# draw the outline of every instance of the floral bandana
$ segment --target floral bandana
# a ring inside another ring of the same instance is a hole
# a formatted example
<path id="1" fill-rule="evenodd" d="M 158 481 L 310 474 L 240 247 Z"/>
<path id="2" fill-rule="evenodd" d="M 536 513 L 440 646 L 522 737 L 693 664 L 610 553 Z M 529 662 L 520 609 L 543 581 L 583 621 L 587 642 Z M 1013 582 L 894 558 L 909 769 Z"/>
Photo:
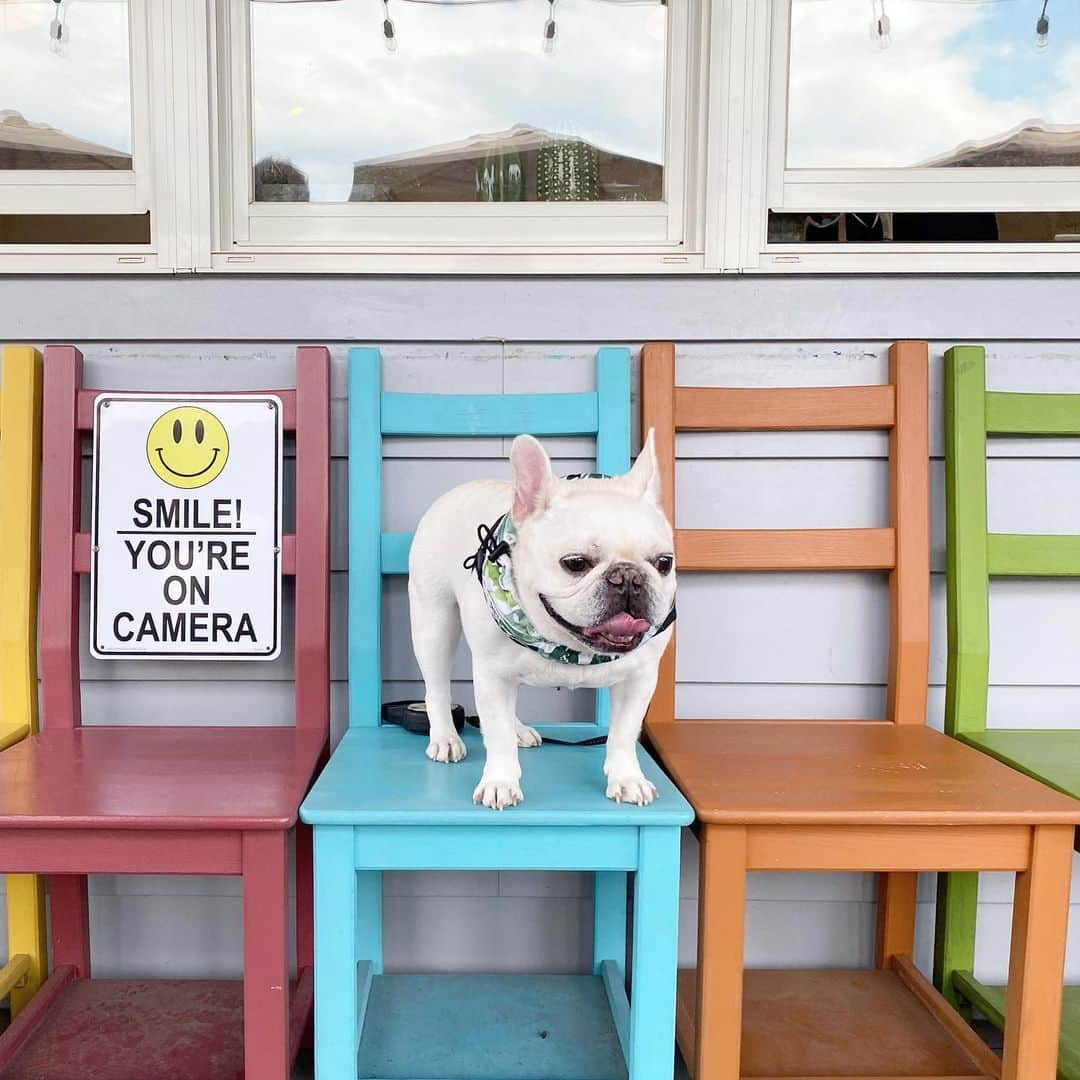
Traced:
<path id="1" fill-rule="evenodd" d="M 595 652 L 585 649 L 577 650 L 546 639 L 532 622 L 521 606 L 515 592 L 510 557 L 517 538 L 517 531 L 510 514 L 506 513 L 491 526 L 481 524 L 477 530 L 480 545 L 476 553 L 464 561 L 464 568 L 475 572 L 482 587 L 491 613 L 499 628 L 513 641 L 552 661 L 581 666 L 590 666 L 614 661 L 627 654 Z M 675 619 L 675 606 L 661 624 L 652 626 L 642 637 L 642 643 L 668 628 Z M 600 474 L 587 474 L 588 478 L 605 478 Z M 566 479 L 579 479 L 574 475 Z"/>

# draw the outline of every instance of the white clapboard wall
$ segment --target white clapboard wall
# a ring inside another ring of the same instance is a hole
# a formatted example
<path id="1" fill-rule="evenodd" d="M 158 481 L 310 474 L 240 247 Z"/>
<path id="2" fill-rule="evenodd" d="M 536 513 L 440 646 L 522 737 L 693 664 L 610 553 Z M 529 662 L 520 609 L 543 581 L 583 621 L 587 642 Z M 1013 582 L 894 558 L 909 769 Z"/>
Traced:
<path id="1" fill-rule="evenodd" d="M 678 704 L 681 716 L 876 718 L 883 712 L 887 646 L 885 580 L 868 574 L 695 575 L 680 578 Z M 570 970 L 586 968 L 590 952 L 591 888 L 587 875 L 510 873 L 387 874 L 387 963 L 393 970 Z M 680 527 L 855 527 L 886 523 L 886 437 L 877 433 L 681 435 L 677 475 Z M 102 877 L 92 879 L 93 960 L 98 974 L 230 975 L 241 963 L 240 893 L 237 879 Z M 268 664 L 92 661 L 83 649 L 85 723 L 288 723 L 292 719 L 291 658 Z M 993 586 L 992 722 L 1014 726 L 1080 726 L 1080 583 L 1017 580 Z M 750 882 L 747 953 L 751 966 L 864 965 L 872 960 L 874 881 L 870 875 L 758 874 Z M 386 389 L 429 392 L 566 391 L 592 388 L 595 344 L 428 343 L 383 345 Z M 291 343 L 209 342 L 84 344 L 87 384 L 107 388 L 213 390 L 289 386 L 293 374 Z M 765 386 L 875 383 L 886 379 L 887 340 L 688 343 L 679 348 L 678 377 L 686 384 Z M 994 444 L 991 468 L 991 528 L 1080 533 L 1080 442 L 1016 440 Z M 385 447 L 384 528 L 409 530 L 432 499 L 455 484 L 477 477 L 508 475 L 505 440 L 389 440 Z M 333 724 L 336 738 L 346 725 L 346 343 L 336 342 L 333 351 Z M 992 382 L 998 388 L 1080 392 L 1080 342 L 1009 342 L 990 343 Z M 933 637 L 928 722 L 941 726 L 945 669 L 942 465 L 942 354 L 950 341 L 932 343 Z M 1001 978 L 1006 970 L 1012 884 L 1007 875 L 983 875 L 976 965 L 983 976 Z M 383 605 L 386 697 L 421 694 L 409 640 L 404 580 L 391 582 Z M 592 708 L 589 693 L 524 691 L 522 718 L 582 717 Z M 686 838 L 680 952 L 685 963 L 694 955 L 697 849 Z M 926 970 L 932 951 L 934 882 L 922 880 L 917 961 Z M 588 440 L 550 440 L 558 471 L 579 471 L 588 464 Z M 455 696 L 471 707 L 468 658 L 463 648 L 454 665 Z M 1080 916 L 1070 942 L 1068 974 L 1080 981 Z M 636 410 L 638 342 L 633 342 Z"/>

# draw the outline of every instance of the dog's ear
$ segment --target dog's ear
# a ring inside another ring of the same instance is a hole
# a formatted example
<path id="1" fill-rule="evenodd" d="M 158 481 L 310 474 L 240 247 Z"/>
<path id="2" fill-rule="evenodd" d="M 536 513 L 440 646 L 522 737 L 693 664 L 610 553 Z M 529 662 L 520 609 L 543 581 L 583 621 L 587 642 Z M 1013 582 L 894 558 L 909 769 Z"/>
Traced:
<path id="1" fill-rule="evenodd" d="M 654 443 L 654 430 L 650 428 L 641 451 L 627 477 L 631 489 L 634 493 L 659 505 L 661 492 L 661 482 L 659 466 Z"/>
<path id="2" fill-rule="evenodd" d="M 512 520 L 519 525 L 530 516 L 547 508 L 554 493 L 556 482 L 547 454 L 539 442 L 530 435 L 519 435 L 511 446 L 510 459 L 513 472 L 513 485 Z"/>

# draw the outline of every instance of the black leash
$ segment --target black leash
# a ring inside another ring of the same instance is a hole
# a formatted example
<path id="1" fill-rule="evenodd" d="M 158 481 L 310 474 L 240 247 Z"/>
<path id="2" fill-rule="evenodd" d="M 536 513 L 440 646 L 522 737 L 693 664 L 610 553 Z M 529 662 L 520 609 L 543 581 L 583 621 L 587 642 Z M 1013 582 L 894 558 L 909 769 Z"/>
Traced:
<path id="1" fill-rule="evenodd" d="M 430 729 L 425 702 L 416 700 L 400 700 L 382 704 L 382 719 L 384 723 L 400 726 L 412 734 L 426 736 L 430 735 Z M 466 714 L 462 706 L 453 703 L 451 707 L 451 714 L 455 729 L 460 733 L 466 724 L 476 728 L 480 727 L 479 717 Z M 580 740 L 565 740 L 545 736 L 542 742 L 553 745 L 590 747 L 606 744 L 607 736 L 598 736 Z"/>

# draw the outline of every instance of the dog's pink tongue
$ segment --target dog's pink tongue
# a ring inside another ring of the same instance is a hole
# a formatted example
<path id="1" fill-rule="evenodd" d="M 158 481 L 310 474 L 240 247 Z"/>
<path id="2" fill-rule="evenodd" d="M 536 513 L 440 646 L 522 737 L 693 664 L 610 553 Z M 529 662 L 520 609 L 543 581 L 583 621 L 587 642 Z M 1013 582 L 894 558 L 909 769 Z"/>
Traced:
<path id="1" fill-rule="evenodd" d="M 603 634 L 618 637 L 628 637 L 648 631 L 651 624 L 646 620 L 635 618 L 626 612 L 621 612 L 603 623 L 587 628 L 584 632 L 590 636 L 597 636 Z"/>

